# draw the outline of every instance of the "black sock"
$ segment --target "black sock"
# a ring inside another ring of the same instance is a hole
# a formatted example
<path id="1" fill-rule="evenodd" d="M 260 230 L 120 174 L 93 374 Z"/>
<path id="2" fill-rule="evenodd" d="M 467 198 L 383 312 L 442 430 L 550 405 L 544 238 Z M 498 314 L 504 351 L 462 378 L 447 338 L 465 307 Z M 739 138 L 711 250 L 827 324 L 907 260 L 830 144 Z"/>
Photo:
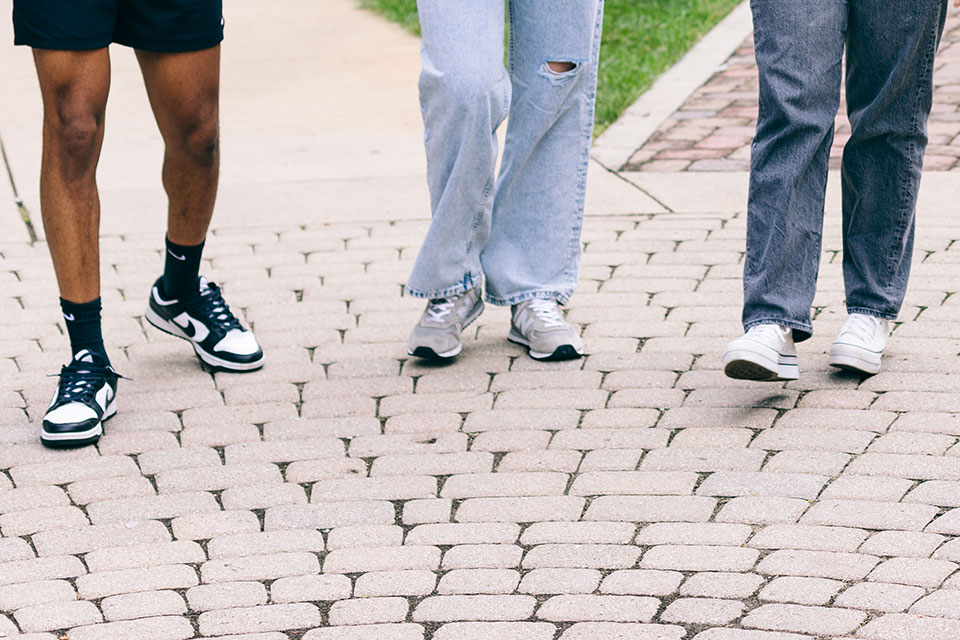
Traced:
<path id="1" fill-rule="evenodd" d="M 60 298 L 60 303 L 70 341 L 73 355 L 84 349 L 99 354 L 109 365 L 109 359 L 105 350 L 101 329 L 101 300 L 99 297 L 89 302 L 83 303 L 76 303 Z"/>
<path id="2" fill-rule="evenodd" d="M 166 237 L 165 269 L 161 282 L 161 294 L 167 299 L 176 299 L 189 298 L 199 292 L 199 269 L 204 243 L 193 246 L 186 246 L 175 244 Z"/>

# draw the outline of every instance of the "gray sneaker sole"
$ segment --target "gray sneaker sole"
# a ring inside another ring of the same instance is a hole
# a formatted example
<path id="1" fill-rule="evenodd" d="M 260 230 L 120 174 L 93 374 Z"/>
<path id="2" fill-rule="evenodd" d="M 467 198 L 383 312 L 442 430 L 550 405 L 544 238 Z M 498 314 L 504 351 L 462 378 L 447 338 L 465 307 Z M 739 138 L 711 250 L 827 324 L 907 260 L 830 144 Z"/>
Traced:
<path id="1" fill-rule="evenodd" d="M 544 361 L 563 361 L 581 358 L 584 354 L 571 344 L 564 344 L 559 346 L 551 353 L 539 352 L 532 349 L 529 342 L 513 326 L 507 336 L 508 341 L 518 344 L 527 348 L 529 356 L 535 360 Z"/>
<path id="2" fill-rule="evenodd" d="M 423 346 L 418 347 L 412 351 L 408 350 L 408 355 L 425 360 L 451 360 L 462 352 L 462 342 L 453 349 L 447 352 L 438 353 L 429 347 Z"/>

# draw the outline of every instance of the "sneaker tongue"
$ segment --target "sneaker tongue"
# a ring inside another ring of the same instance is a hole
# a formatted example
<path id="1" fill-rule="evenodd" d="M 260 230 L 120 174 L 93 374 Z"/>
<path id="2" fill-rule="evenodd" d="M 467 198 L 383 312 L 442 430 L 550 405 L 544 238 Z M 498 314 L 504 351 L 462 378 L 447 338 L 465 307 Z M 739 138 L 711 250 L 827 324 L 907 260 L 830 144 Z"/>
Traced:
<path id="1" fill-rule="evenodd" d="M 204 277 L 200 275 L 199 282 L 199 290 L 201 295 L 202 295 L 210 291 L 208 280 Z"/>
<path id="2" fill-rule="evenodd" d="M 74 355 L 74 361 L 79 362 L 94 363 L 92 352 L 86 349 L 82 349 Z"/>

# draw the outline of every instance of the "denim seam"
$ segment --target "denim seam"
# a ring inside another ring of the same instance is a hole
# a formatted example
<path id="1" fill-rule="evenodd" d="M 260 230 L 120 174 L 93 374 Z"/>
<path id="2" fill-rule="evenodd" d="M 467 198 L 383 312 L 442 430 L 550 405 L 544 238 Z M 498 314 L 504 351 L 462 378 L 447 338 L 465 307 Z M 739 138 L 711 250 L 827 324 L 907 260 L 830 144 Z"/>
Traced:
<path id="1" fill-rule="evenodd" d="M 515 39 L 513 35 L 515 32 L 515 19 L 513 3 L 511 0 L 507 0 L 507 10 L 509 26 L 509 31 L 507 47 L 508 51 L 508 63 L 509 73 L 512 81 L 515 74 L 515 66 L 514 62 L 515 58 L 514 52 L 515 46 L 514 48 Z"/>
<path id="2" fill-rule="evenodd" d="M 911 176 L 909 170 L 905 169 L 901 174 L 899 182 L 900 194 L 900 199 L 899 213 L 896 226 L 896 237 L 903 237 L 910 222 L 914 217 L 910 211 L 910 201 L 915 202 L 915 198 L 910 197 L 910 189 Z M 920 117 L 921 109 L 927 90 L 927 78 L 931 75 L 935 50 L 928 46 L 923 56 L 923 64 L 921 76 L 924 80 L 916 93 L 914 110 L 912 110 L 911 131 L 917 131 L 920 126 Z M 887 282 L 884 287 L 885 291 L 888 295 L 894 285 L 895 265 L 897 258 L 896 252 L 892 248 L 886 259 L 886 278 Z M 911 136 L 907 141 L 908 151 L 907 158 L 913 158 L 917 153 L 917 147 L 915 139 Z M 933 37 L 936 41 L 937 24 L 933 22 Z M 921 38 L 921 44 L 926 44 L 928 38 Z"/>
<path id="3" fill-rule="evenodd" d="M 587 93 L 588 103 L 583 115 L 581 124 L 583 139 L 587 141 L 581 154 L 581 163 L 578 169 L 578 179 L 575 220 L 571 233 L 571 244 L 566 268 L 562 277 L 570 284 L 571 291 L 576 288 L 579 272 L 579 255 L 582 250 L 582 234 L 587 178 L 595 112 L 596 88 L 600 47 L 604 0 L 598 0 L 598 4 L 591 55 L 591 67 L 588 79 L 590 89 Z"/>
<path id="4" fill-rule="evenodd" d="M 477 231 L 484 216 L 486 209 L 486 203 L 491 196 L 491 192 L 493 183 L 493 177 L 489 177 L 482 193 L 481 200 L 481 204 L 480 208 L 474 215 L 471 225 L 470 235 L 466 245 L 465 256 L 468 262 L 473 252 L 473 248 L 476 240 Z"/>

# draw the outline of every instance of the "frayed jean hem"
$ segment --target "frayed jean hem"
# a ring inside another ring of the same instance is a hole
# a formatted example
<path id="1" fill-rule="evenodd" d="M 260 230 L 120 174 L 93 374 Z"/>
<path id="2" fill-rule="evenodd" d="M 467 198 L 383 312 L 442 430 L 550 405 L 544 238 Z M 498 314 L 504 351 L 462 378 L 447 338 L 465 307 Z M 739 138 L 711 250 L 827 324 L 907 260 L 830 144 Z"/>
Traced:
<path id="1" fill-rule="evenodd" d="M 860 307 L 848 307 L 847 312 L 850 314 L 860 314 L 893 321 L 897 320 L 898 314 L 891 314 L 882 312 L 872 309 Z"/>
<path id="2" fill-rule="evenodd" d="M 744 330 L 748 331 L 754 327 L 766 324 L 775 324 L 787 327 L 793 330 L 795 342 L 801 342 L 810 338 L 813 334 L 812 324 L 806 323 L 800 323 L 795 321 L 778 318 L 762 318 L 753 320 L 744 323 Z"/>
<path id="3" fill-rule="evenodd" d="M 405 294 L 411 297 L 432 300 L 459 296 L 466 292 L 479 286 L 482 278 L 478 275 L 466 274 L 463 281 L 454 286 L 445 289 L 432 291 L 425 291 L 412 288 L 408 285 L 404 287 Z"/>
<path id="4" fill-rule="evenodd" d="M 569 300 L 573 292 L 561 292 L 550 290 L 538 290 L 517 294 L 507 297 L 494 297 L 488 294 L 485 297 L 485 301 L 496 306 L 513 306 L 532 299 L 553 300 L 557 301 L 561 305 L 565 305 Z"/>

